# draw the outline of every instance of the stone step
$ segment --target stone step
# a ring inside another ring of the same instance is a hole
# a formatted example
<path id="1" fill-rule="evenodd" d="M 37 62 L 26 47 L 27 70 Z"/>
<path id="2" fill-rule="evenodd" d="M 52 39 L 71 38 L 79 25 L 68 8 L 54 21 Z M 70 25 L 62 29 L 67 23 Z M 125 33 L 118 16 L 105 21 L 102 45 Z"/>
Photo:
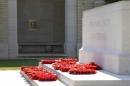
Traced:
<path id="1" fill-rule="evenodd" d="M 60 81 L 59 80 L 55 81 L 43 81 L 33 80 L 29 79 L 29 78 L 25 73 L 21 71 L 22 72 L 20 72 L 22 76 L 26 79 L 31 86 L 67 86 Z"/>
<path id="2" fill-rule="evenodd" d="M 97 71 L 97 74 L 85 75 L 74 75 L 64 72 L 62 72 L 58 70 L 54 70 L 50 64 L 44 65 L 40 63 L 39 62 L 39 66 L 41 66 L 47 69 L 48 70 L 53 72 L 57 74 L 59 79 L 60 80 L 65 84 L 68 86 L 130 86 L 130 75 L 117 75 L 103 70 L 101 71 Z"/>
<path id="3" fill-rule="evenodd" d="M 30 86 L 26 81 L 21 75 L 19 72 L 19 70 L 0 70 L 0 86 Z"/>

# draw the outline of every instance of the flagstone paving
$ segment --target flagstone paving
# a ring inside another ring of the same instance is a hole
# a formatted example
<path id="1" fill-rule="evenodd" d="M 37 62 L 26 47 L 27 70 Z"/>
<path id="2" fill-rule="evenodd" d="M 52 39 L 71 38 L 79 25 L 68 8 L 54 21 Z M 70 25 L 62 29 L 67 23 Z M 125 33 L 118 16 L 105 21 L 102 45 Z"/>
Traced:
<path id="1" fill-rule="evenodd" d="M 21 75 L 18 70 L 7 70 L 9 71 L 5 70 L 7 71 L 1 70 L 0 71 L 0 86 L 31 86 L 27 83 L 29 82 L 26 82 L 26 81 Z"/>

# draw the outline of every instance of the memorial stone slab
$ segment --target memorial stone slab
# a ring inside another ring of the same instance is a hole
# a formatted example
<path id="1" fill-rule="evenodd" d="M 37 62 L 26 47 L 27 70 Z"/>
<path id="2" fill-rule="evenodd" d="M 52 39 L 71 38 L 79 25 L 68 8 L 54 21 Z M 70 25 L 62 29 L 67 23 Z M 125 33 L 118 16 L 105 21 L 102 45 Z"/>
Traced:
<path id="1" fill-rule="evenodd" d="M 120 1 L 115 3 L 114 3 L 99 7 L 95 8 L 90 10 L 84 11 L 83 16 L 83 40 L 82 47 L 79 51 L 79 57 L 80 63 L 88 63 L 93 61 L 99 64 L 104 68 L 102 69 L 118 74 L 130 74 L 130 66 L 129 68 L 130 62 L 130 39 L 129 41 L 130 35 L 130 23 L 129 25 L 130 19 L 130 1 Z"/>

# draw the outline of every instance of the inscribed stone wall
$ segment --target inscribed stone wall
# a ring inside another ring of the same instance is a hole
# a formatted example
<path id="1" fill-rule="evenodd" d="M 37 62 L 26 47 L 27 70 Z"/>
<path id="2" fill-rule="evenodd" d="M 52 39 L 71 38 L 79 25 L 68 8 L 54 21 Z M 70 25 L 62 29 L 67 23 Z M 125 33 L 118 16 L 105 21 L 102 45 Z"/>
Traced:
<path id="1" fill-rule="evenodd" d="M 129 37 L 130 39 L 130 28 L 129 30 L 130 24 L 129 25 L 130 19 L 130 1 L 121 1 L 119 2 L 107 5 L 89 10 L 84 11 L 83 20 L 83 44 L 81 50 L 80 48 L 80 52 L 79 61 L 82 63 L 95 62 L 99 64 L 104 68 L 102 69 L 118 74 L 130 74 L 130 69 L 128 65 L 130 65 L 130 42 Z"/>

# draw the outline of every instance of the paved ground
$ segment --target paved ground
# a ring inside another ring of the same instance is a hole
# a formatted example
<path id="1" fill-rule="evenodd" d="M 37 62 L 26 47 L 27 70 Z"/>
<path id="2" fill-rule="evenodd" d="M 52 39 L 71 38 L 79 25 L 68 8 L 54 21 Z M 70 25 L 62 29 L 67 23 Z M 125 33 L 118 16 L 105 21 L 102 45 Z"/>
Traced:
<path id="1" fill-rule="evenodd" d="M 20 74 L 19 71 L 11 70 L 7 70 L 9 71 L 0 71 L 0 86 L 30 86 L 26 81 Z"/>

